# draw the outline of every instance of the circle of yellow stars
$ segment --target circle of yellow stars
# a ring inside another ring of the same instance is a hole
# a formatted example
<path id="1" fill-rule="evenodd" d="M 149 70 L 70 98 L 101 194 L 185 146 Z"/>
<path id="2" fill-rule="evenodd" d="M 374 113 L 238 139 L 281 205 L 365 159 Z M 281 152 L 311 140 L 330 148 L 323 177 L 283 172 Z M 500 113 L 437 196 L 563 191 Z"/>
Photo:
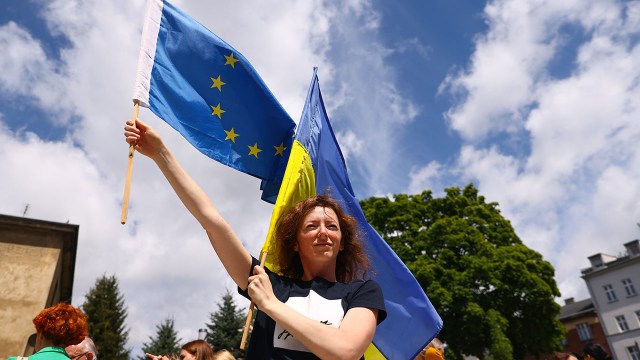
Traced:
<path id="1" fill-rule="evenodd" d="M 220 92 L 222 92 L 222 87 L 227 84 L 222 80 L 220 74 L 216 77 L 210 77 L 212 82 L 211 89 L 216 88 Z M 222 121 L 222 115 L 227 111 L 222 108 L 220 102 L 216 106 L 210 105 L 212 112 L 212 116 L 216 116 Z M 229 55 L 223 55 L 226 60 L 224 66 L 230 65 L 235 70 L 235 64 L 241 60 L 237 59 L 232 51 Z M 240 134 L 236 133 L 233 127 L 229 130 L 224 130 L 226 136 L 224 140 L 228 140 L 234 143 L 236 142 L 236 138 L 240 136 Z M 263 150 L 258 147 L 257 141 L 253 146 L 248 146 L 249 150 L 248 156 L 254 155 L 256 159 Z M 274 156 L 283 156 L 286 149 L 287 149 L 282 142 L 279 146 L 274 146 L 275 152 Z"/>

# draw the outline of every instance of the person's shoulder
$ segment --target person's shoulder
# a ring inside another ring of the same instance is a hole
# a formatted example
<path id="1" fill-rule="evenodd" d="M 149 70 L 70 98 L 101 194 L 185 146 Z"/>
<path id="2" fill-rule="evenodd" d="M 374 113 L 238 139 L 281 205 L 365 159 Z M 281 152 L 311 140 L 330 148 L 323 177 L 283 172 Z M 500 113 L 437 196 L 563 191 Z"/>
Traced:
<path id="1" fill-rule="evenodd" d="M 65 352 L 64 348 L 58 347 L 47 347 L 42 349 L 34 354 L 28 357 L 29 360 L 68 360 L 69 358 Z"/>
<path id="2" fill-rule="evenodd" d="M 383 296 L 382 289 L 378 283 L 374 280 L 355 279 L 343 285 L 344 286 L 342 291 L 348 299 L 369 298 L 381 299 L 379 300 L 383 302 Z"/>
<path id="3" fill-rule="evenodd" d="M 367 290 L 368 291 L 374 290 L 374 291 L 378 290 L 382 290 L 378 282 L 374 280 L 370 279 L 365 280 L 361 279 L 355 279 L 350 282 L 346 284 L 347 288 L 348 288 L 353 291 Z"/>
<path id="4" fill-rule="evenodd" d="M 364 307 L 378 310 L 378 315 L 377 322 L 378 324 L 386 318 L 386 307 L 384 301 L 384 296 L 381 288 L 377 281 L 368 279 L 369 280 L 356 280 L 352 281 L 347 285 L 349 288 L 346 300 L 348 303 L 349 308 Z"/>

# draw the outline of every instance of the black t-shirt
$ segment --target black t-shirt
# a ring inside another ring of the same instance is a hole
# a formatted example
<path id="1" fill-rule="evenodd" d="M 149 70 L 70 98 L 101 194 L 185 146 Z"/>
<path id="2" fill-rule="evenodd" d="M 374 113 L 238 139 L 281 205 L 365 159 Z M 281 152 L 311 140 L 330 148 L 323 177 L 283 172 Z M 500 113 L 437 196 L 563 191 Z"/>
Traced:
<path id="1" fill-rule="evenodd" d="M 378 310 L 377 323 L 381 323 L 386 317 L 386 313 L 382 291 L 379 285 L 374 280 L 355 280 L 347 284 L 336 282 L 331 282 L 321 278 L 316 278 L 310 281 L 296 280 L 280 276 L 265 268 L 271 282 L 274 294 L 278 299 L 305 316 L 323 323 L 337 328 L 348 310 L 355 307 L 364 307 Z M 258 310 L 246 355 L 246 359 L 319 359 L 300 343 L 289 333 L 263 312 Z M 260 264 L 254 257 L 249 276 L 253 275 L 253 267 Z M 239 293 L 249 299 L 248 291 L 238 288 Z"/>

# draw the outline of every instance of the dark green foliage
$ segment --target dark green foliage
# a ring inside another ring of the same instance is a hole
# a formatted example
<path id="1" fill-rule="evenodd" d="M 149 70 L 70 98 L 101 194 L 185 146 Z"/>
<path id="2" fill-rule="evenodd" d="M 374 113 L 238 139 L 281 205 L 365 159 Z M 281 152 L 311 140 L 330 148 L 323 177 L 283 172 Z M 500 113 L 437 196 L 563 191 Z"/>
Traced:
<path id="1" fill-rule="evenodd" d="M 155 337 L 149 336 L 149 343 L 143 343 L 142 349 L 143 355 L 137 358 L 141 360 L 147 359 L 144 354 L 148 353 L 156 355 L 165 354 L 179 354 L 181 346 L 181 339 L 177 337 L 177 333 L 174 327 L 174 320 L 168 317 L 164 322 L 156 326 L 156 332 Z"/>
<path id="2" fill-rule="evenodd" d="M 446 359 L 461 359 L 463 354 L 495 359 L 522 359 L 528 354 L 550 353 L 558 349 L 563 336 L 563 327 L 556 317 L 560 307 L 553 298 L 560 296 L 554 278 L 554 269 L 540 254 L 524 245 L 515 233 L 509 221 L 500 214 L 497 203 L 487 203 L 471 183 L 462 190 L 458 188 L 448 188 L 444 198 L 434 198 L 429 190 L 417 195 L 395 195 L 393 200 L 386 198 L 371 198 L 360 202 L 368 220 L 410 269 L 443 319 L 445 326 L 438 336 L 448 344 Z"/>
<path id="3" fill-rule="evenodd" d="M 87 314 L 89 325 L 89 333 L 96 345 L 99 358 L 103 359 L 118 360 L 129 360 L 130 349 L 125 349 L 128 339 L 128 331 L 125 327 L 125 322 L 127 315 L 123 296 L 119 293 L 118 281 L 115 275 L 109 277 L 105 275 L 97 279 L 95 285 L 85 296 L 85 301 L 81 309 Z"/>
<path id="4" fill-rule="evenodd" d="M 208 331 L 206 340 L 216 351 L 224 349 L 229 350 L 236 358 L 240 358 L 244 357 L 244 350 L 239 349 L 242 336 L 243 327 L 246 320 L 246 315 L 243 310 L 238 308 L 234 301 L 232 294 L 228 290 L 222 297 L 222 302 L 217 304 L 219 309 L 214 313 L 210 313 L 210 323 L 206 324 Z"/>

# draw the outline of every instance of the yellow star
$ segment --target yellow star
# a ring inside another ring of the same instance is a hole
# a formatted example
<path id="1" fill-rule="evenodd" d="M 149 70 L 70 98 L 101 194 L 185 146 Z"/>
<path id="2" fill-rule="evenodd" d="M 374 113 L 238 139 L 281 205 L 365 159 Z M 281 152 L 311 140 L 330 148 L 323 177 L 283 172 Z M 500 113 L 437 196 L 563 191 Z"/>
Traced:
<path id="1" fill-rule="evenodd" d="M 256 144 L 252 146 L 248 146 L 250 150 L 248 155 L 254 155 L 257 159 L 258 157 L 258 153 L 262 151 L 263 150 L 259 149 L 257 143 Z"/>
<path id="2" fill-rule="evenodd" d="M 221 120 L 221 117 L 222 113 L 226 112 L 226 111 L 220 108 L 220 103 L 215 107 L 211 105 L 210 106 L 212 109 L 213 110 L 212 115 L 218 116 Z"/>
<path id="3" fill-rule="evenodd" d="M 221 80 L 220 75 L 216 78 L 211 78 L 211 79 L 213 83 L 214 84 L 210 87 L 212 88 L 216 88 L 220 91 L 221 91 L 221 87 L 226 84 L 226 83 Z"/>
<path id="4" fill-rule="evenodd" d="M 274 147 L 276 150 L 276 152 L 274 156 L 281 155 L 279 156 L 283 156 L 283 153 L 285 149 L 286 151 L 286 146 L 285 148 L 282 142 L 279 146 L 274 146 Z"/>
<path id="5" fill-rule="evenodd" d="M 235 69 L 235 62 L 241 61 L 239 60 L 234 58 L 234 54 L 232 52 L 229 56 L 225 55 L 224 56 L 226 59 L 226 61 L 224 65 L 231 65 L 233 69 L 234 67 Z"/>
<path id="6" fill-rule="evenodd" d="M 234 130 L 234 128 L 230 128 L 232 129 L 229 131 L 224 130 L 224 131 L 226 134 L 225 140 L 230 140 L 235 143 L 235 138 L 239 136 L 239 134 L 236 134 Z"/>

